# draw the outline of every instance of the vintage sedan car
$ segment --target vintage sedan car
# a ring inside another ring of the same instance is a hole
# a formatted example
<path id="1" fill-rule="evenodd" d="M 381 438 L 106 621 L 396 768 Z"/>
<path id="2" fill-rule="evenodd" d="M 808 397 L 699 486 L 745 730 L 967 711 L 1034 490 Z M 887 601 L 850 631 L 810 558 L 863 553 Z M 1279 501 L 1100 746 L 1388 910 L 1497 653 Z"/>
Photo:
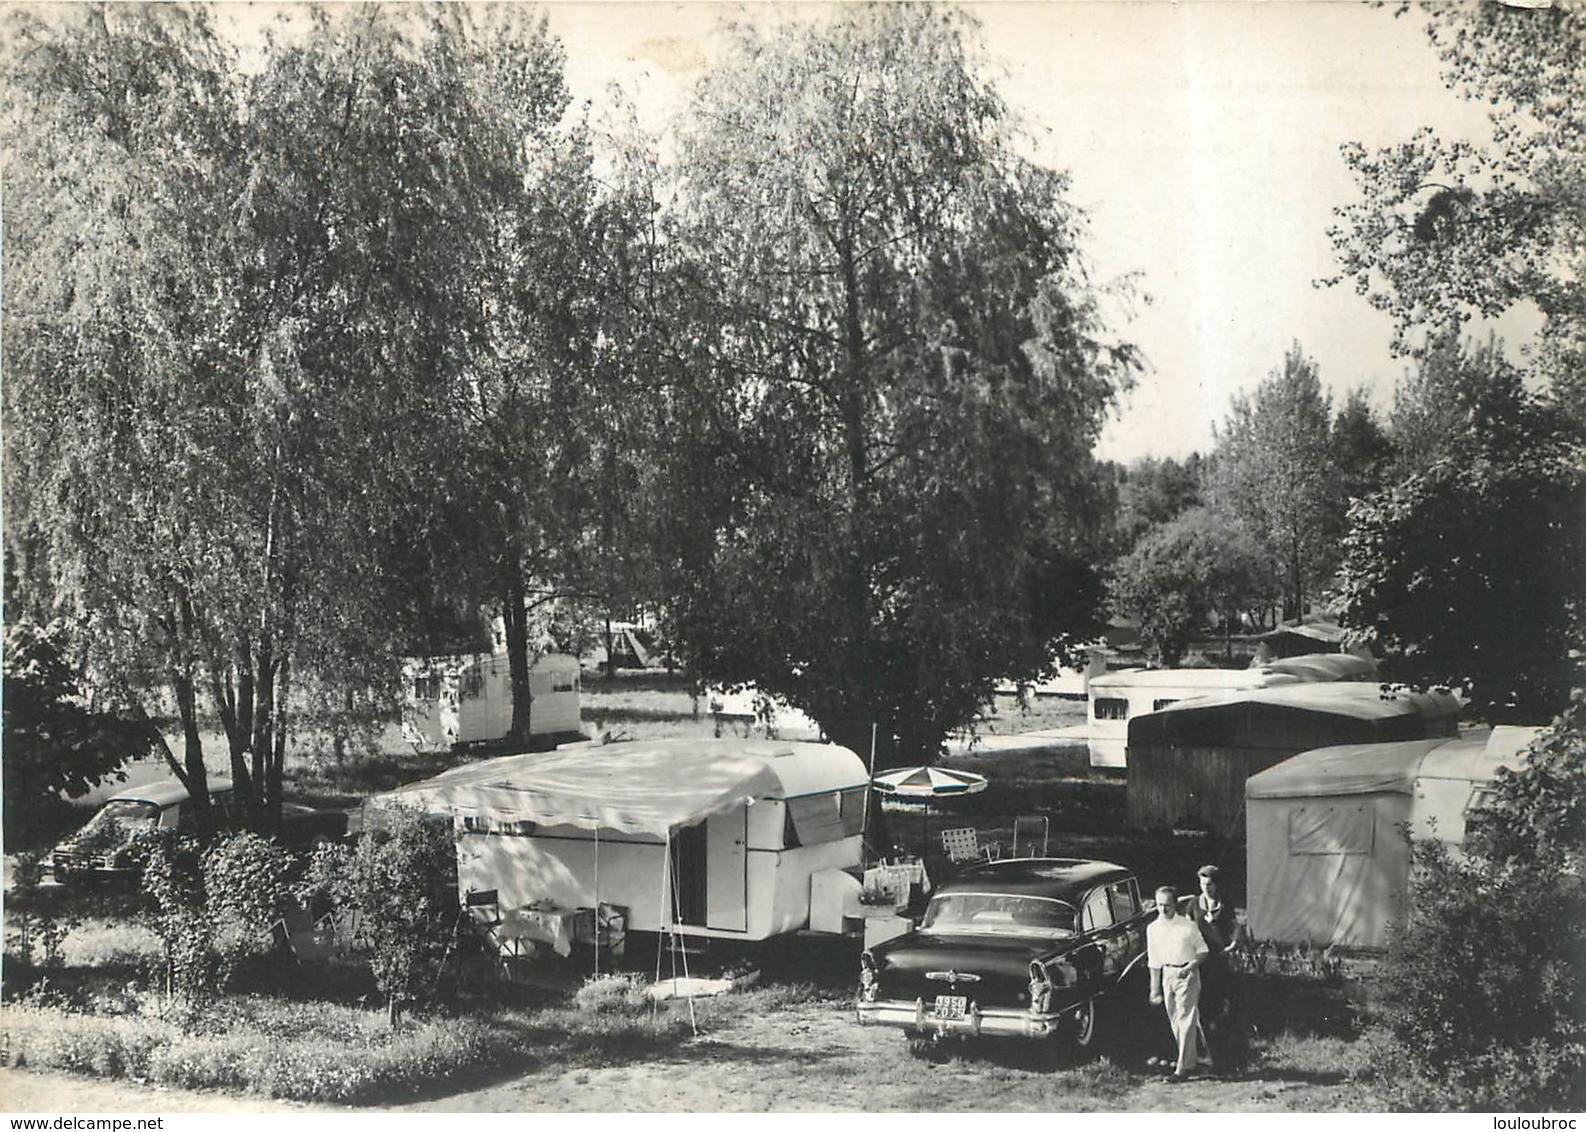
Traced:
<path id="1" fill-rule="evenodd" d="M 158 829 L 191 829 L 194 825 L 193 807 L 187 789 L 174 780 L 127 789 L 108 799 L 83 827 L 57 845 L 45 861 L 46 872 L 59 884 L 125 880 L 136 881 L 141 871 L 135 844 L 140 834 Z M 283 802 L 278 842 L 288 849 L 299 849 L 344 837 L 348 827 L 348 813 L 337 810 L 321 810 Z M 241 815 L 235 811 L 230 780 L 214 779 L 209 782 L 209 795 L 218 827 L 223 830 L 242 828 Z"/>
<path id="2" fill-rule="evenodd" d="M 1155 910 L 1142 902 L 1137 880 L 1126 868 L 1106 862 L 1075 859 L 1032 858 L 995 861 L 967 869 L 942 885 L 930 901 L 919 928 L 866 951 L 861 957 L 858 1015 L 861 1024 L 896 1026 L 915 1039 L 994 1036 L 1091 1044 L 1097 1035 L 1098 1002 L 1133 975 L 1145 973 L 1145 927 Z"/>

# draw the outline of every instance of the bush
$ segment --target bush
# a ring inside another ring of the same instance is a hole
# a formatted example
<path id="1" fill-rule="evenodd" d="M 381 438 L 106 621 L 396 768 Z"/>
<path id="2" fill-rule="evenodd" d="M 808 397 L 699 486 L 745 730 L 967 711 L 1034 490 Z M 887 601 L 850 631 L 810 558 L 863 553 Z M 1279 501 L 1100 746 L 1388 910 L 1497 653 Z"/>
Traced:
<path id="1" fill-rule="evenodd" d="M 1582 874 L 1581 815 L 1586 789 L 1578 770 L 1586 739 L 1581 728 L 1581 696 L 1572 709 L 1534 748 L 1524 770 L 1500 779 L 1495 821 L 1479 823 L 1467 840 L 1468 857 L 1458 860 L 1442 842 L 1424 841 L 1414 845 L 1408 916 L 1392 937 L 1379 974 L 1383 1055 L 1378 1073 L 1388 1103 L 1397 1108 L 1531 1111 L 1586 1108 L 1586 949 L 1580 945 L 1580 925 L 1586 922 L 1586 875 Z M 1558 774 L 1560 766 L 1577 768 L 1573 776 Z"/>
<path id="2" fill-rule="evenodd" d="M 360 913 L 370 949 L 370 966 L 380 991 L 387 996 L 389 1018 L 394 1025 L 404 1005 L 423 999 L 434 989 L 456 942 L 461 914 L 456 889 L 455 839 L 450 825 L 411 817 L 365 835 L 354 846 L 320 845 L 298 890 L 299 898 L 310 904 L 324 899 Z"/>
<path id="3" fill-rule="evenodd" d="M 257 834 L 244 832 L 218 840 L 203 854 L 202 866 L 205 910 L 213 922 L 212 943 L 217 956 L 219 989 L 227 988 L 241 962 L 247 958 L 268 953 L 274 945 L 273 930 L 284 914 L 289 894 L 286 879 L 292 865 L 286 852 L 272 841 Z"/>
<path id="4" fill-rule="evenodd" d="M 348 1104 L 369 1103 L 416 1095 L 456 1077 L 522 1059 L 520 1043 L 511 1032 L 469 1019 L 436 1019 L 394 1031 L 362 1011 L 328 1006 L 305 1010 L 254 1001 L 242 1011 L 253 1022 L 269 1019 L 269 1025 L 225 1026 L 220 1033 L 193 1034 L 160 1019 L 146 1016 L 109 1018 L 30 1008 L 8 1008 L 0 1017 L 12 1062 L 19 1067 L 118 1078 L 135 1078 L 182 1088 L 235 1089 L 282 1099 Z"/>
<path id="5" fill-rule="evenodd" d="M 574 1004 L 578 1009 L 596 1014 L 607 1014 L 634 1017 L 648 1013 L 656 1007 L 649 995 L 641 976 L 629 974 L 612 974 L 593 977 L 585 982 L 575 993 Z"/>

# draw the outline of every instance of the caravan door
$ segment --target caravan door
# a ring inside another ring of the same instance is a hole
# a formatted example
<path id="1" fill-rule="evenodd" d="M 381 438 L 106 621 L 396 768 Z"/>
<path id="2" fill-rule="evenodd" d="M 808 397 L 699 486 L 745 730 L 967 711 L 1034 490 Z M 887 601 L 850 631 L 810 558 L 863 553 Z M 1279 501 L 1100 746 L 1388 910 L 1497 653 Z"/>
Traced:
<path id="1" fill-rule="evenodd" d="M 707 882 L 706 927 L 717 930 L 747 932 L 747 807 L 741 807 L 735 811 L 710 818 L 706 823 L 707 855 Z"/>

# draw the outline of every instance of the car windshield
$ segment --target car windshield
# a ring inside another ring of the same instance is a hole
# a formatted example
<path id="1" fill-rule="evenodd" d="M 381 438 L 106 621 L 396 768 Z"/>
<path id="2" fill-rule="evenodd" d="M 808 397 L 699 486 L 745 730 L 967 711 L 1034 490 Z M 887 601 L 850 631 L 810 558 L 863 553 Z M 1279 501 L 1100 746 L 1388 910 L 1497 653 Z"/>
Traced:
<path id="1" fill-rule="evenodd" d="M 1070 905 L 1055 899 L 1022 895 L 952 892 L 938 895 L 928 905 L 920 930 L 947 933 L 968 933 L 1072 935 L 1077 914 Z"/>
<path id="2" fill-rule="evenodd" d="M 135 800 L 112 800 L 104 805 L 79 832 L 78 837 L 99 835 L 118 830 L 127 836 L 155 828 L 158 822 L 160 808 L 153 803 Z"/>

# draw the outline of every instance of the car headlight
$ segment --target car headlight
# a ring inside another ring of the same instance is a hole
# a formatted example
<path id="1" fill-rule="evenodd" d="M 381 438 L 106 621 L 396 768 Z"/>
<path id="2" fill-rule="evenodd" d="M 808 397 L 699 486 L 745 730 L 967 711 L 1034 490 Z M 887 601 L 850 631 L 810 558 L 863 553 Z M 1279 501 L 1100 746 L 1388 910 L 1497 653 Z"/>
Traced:
<path id="1" fill-rule="evenodd" d="M 1029 995 L 1030 1008 L 1033 1013 L 1047 1013 L 1050 1008 L 1053 987 L 1048 977 L 1046 968 L 1041 963 L 1031 963 L 1030 968 Z"/>

